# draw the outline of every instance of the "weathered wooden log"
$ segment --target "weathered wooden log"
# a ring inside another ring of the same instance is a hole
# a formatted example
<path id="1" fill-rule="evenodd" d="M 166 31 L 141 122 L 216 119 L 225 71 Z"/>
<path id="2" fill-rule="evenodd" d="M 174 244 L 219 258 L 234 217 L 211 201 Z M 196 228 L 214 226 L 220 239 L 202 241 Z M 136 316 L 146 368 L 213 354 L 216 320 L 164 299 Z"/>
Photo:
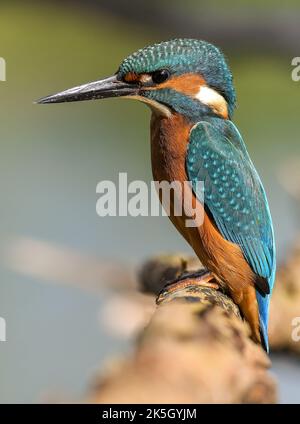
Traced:
<path id="1" fill-rule="evenodd" d="M 275 381 L 269 372 L 270 360 L 261 347 L 253 343 L 249 336 L 249 328 L 240 316 L 239 309 L 227 295 L 219 290 L 200 286 L 191 278 L 187 287 L 173 286 L 171 291 L 168 286 L 157 298 L 158 305 L 150 321 L 138 338 L 135 349 L 127 358 L 118 360 L 108 366 L 96 380 L 85 401 L 96 403 L 275 403 L 277 399 L 277 390 Z M 158 293 L 168 280 L 176 278 L 200 267 L 196 259 L 179 258 L 176 256 L 159 258 L 145 264 L 141 273 L 141 282 L 144 290 Z"/>

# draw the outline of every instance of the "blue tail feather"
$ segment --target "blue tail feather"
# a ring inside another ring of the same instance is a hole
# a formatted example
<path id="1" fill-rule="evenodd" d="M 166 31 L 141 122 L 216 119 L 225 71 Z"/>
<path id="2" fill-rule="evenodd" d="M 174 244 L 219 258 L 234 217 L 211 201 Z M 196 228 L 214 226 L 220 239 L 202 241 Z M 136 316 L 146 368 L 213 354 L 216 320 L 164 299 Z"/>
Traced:
<path id="1" fill-rule="evenodd" d="M 276 269 L 276 265 L 273 265 L 272 273 L 268 281 L 270 289 L 270 294 L 262 294 L 256 290 L 256 296 L 258 304 L 259 313 L 260 329 L 262 341 L 262 344 L 265 349 L 267 353 L 269 353 L 268 330 L 269 311 L 269 307 L 272 291 L 274 284 Z"/>
<path id="2" fill-rule="evenodd" d="M 259 311 L 260 329 L 261 336 L 262 340 L 262 344 L 268 354 L 269 351 L 268 334 L 268 325 L 269 309 L 270 295 L 262 295 L 260 292 L 256 291 L 256 296 L 258 304 Z"/>

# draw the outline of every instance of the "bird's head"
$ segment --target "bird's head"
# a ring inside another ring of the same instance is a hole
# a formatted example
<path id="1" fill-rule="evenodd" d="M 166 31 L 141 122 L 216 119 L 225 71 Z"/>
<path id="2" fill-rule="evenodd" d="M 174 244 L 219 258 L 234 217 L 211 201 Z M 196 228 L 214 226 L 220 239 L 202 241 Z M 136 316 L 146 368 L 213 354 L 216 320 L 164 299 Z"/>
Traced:
<path id="1" fill-rule="evenodd" d="M 177 39 L 156 44 L 141 49 L 127 57 L 121 64 L 117 72 L 111 77 L 98 81 L 82 85 L 42 99 L 37 102 L 42 103 L 55 103 L 115 97 L 123 97 L 137 99 L 150 105 L 154 113 L 170 116 L 175 112 L 183 115 L 191 121 L 196 121 L 204 115 L 214 115 L 231 119 L 236 100 L 231 74 L 224 57 L 218 48 L 208 42 L 191 39 Z"/>

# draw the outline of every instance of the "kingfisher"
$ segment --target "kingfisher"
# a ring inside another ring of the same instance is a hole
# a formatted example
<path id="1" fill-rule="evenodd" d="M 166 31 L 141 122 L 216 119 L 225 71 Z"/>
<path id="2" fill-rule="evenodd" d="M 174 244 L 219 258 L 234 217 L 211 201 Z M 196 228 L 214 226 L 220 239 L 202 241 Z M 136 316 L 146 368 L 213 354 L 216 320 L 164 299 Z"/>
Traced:
<path id="1" fill-rule="evenodd" d="M 265 191 L 239 131 L 232 120 L 237 101 L 231 72 L 222 51 L 212 44 L 205 41 L 193 39 L 173 39 L 140 49 L 123 60 L 115 74 L 107 78 L 75 87 L 39 100 L 41 104 L 100 99 L 115 97 L 133 99 L 146 103 L 151 109 L 151 158 L 154 181 L 181 182 L 189 181 L 193 204 L 203 211 L 203 221 L 197 226 L 186 226 L 184 216 L 176 216 L 174 208 L 170 210 L 170 220 L 193 249 L 202 263 L 207 269 L 207 273 L 199 275 L 199 285 L 216 284 L 228 293 L 239 307 L 244 318 L 249 324 L 253 340 L 261 344 L 268 353 L 268 314 L 270 298 L 274 283 L 276 266 L 274 234 L 271 216 Z"/>

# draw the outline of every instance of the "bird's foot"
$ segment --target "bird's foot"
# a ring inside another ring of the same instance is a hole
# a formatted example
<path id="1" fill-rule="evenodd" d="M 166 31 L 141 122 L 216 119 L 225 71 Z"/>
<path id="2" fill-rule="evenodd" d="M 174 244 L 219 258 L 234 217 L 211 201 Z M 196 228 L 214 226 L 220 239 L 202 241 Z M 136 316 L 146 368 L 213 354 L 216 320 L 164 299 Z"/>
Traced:
<path id="1" fill-rule="evenodd" d="M 197 272 L 187 273 L 183 274 L 178 278 L 167 283 L 161 291 L 157 299 L 159 304 L 162 297 L 163 298 L 167 295 L 187 288 L 188 287 L 193 287 L 197 286 L 202 287 L 209 288 L 217 290 L 220 289 L 220 285 L 216 281 L 213 274 L 209 270 L 203 269 Z"/>

